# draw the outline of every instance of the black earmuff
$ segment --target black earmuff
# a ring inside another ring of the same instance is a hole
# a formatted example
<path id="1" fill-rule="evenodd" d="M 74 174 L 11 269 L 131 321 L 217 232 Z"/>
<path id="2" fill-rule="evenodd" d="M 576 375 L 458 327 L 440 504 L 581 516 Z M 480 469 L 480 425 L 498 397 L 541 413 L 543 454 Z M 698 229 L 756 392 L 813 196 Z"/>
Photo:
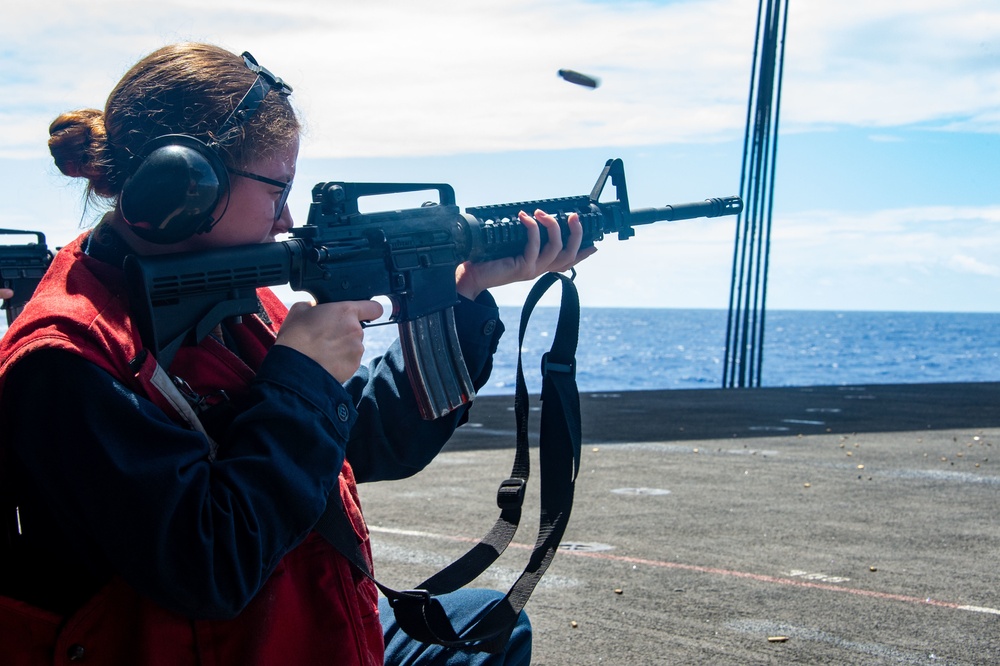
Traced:
<path id="1" fill-rule="evenodd" d="M 207 233 L 218 219 L 211 216 L 218 205 L 229 193 L 229 174 L 216 146 L 184 134 L 169 134 L 152 139 L 139 152 L 124 184 L 119 203 L 122 216 L 130 228 L 142 239 L 161 244 L 170 244 L 182 241 L 198 233 Z M 245 51 L 242 55 L 246 67 L 257 75 L 256 80 L 215 134 L 221 137 L 243 124 L 254 114 L 268 93 L 272 91 L 286 98 L 292 91 L 291 87 L 262 66 Z"/>
<path id="2" fill-rule="evenodd" d="M 229 191 L 229 174 L 216 149 L 191 136 L 178 134 L 161 136 L 147 143 L 137 157 L 138 164 L 124 184 L 120 200 L 121 213 L 128 225 L 141 239 L 160 244 L 171 244 L 210 230 L 214 222 L 212 213 Z"/>

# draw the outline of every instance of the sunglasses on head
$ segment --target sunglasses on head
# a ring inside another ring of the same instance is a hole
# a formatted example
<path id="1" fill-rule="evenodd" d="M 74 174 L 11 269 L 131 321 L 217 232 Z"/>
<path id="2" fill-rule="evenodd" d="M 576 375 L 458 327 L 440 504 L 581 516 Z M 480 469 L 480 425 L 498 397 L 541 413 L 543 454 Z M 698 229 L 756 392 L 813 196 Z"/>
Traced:
<path id="1" fill-rule="evenodd" d="M 244 96 L 233 112 L 220 129 L 219 134 L 222 135 L 227 131 L 242 124 L 255 112 L 270 90 L 280 95 L 286 96 L 291 94 L 292 88 L 281 79 L 257 63 L 256 59 L 248 52 L 243 52 L 242 57 L 247 68 L 257 75 L 254 83 Z M 275 222 L 280 218 L 287 202 L 292 183 L 279 181 L 249 172 L 229 168 L 230 173 L 283 189 L 277 201 L 274 218 Z"/>
<path id="2" fill-rule="evenodd" d="M 257 62 L 249 52 L 244 52 L 242 56 L 246 67 L 257 76 L 254 82 L 245 94 L 239 103 L 217 132 L 218 136 L 223 136 L 229 131 L 243 124 L 254 114 L 268 93 L 273 90 L 279 95 L 286 96 L 291 94 L 292 88 L 280 78 L 275 76 L 266 68 L 259 66 Z"/>

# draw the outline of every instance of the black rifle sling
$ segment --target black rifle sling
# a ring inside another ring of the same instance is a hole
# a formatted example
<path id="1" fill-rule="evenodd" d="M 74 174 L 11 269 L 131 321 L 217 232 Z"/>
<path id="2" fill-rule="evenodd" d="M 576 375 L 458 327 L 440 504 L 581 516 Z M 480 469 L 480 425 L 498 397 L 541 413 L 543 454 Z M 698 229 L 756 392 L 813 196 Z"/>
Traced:
<path id="1" fill-rule="evenodd" d="M 398 591 L 383 585 L 372 576 L 343 509 L 338 491 L 331 494 L 329 505 L 315 529 L 377 585 L 392 606 L 400 627 L 413 638 L 424 642 L 488 652 L 503 651 L 523 607 L 555 555 L 569 520 L 580 459 L 581 435 L 579 397 L 575 377 L 575 357 L 580 319 L 579 299 L 572 279 L 553 272 L 543 275 L 532 288 L 521 313 L 515 406 L 517 428 L 515 459 L 510 478 L 501 483 L 496 500 L 502 512 L 492 529 L 480 542 L 459 559 L 412 590 Z M 563 287 L 557 328 L 550 351 L 542 356 L 542 405 L 539 436 L 540 496 L 539 533 L 527 567 L 505 596 L 475 624 L 459 635 L 451 625 L 435 596 L 454 591 L 474 580 L 494 562 L 511 542 L 520 518 L 525 486 L 530 472 L 528 432 L 529 399 L 523 375 L 520 351 L 530 315 L 540 297 L 558 280 Z"/>

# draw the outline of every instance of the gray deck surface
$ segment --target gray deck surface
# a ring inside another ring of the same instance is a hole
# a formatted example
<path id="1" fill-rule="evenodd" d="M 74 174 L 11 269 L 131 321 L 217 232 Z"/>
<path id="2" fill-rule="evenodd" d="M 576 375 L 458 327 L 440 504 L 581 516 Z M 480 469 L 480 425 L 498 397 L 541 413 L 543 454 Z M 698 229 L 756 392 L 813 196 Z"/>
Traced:
<path id="1" fill-rule="evenodd" d="M 526 607 L 535 629 L 534 664 L 1000 664 L 1000 383 L 629 392 L 582 395 L 584 448 L 573 513 L 561 550 Z M 514 442 L 513 397 L 484 397 L 477 399 L 471 418 L 429 468 L 410 480 L 365 485 L 360 492 L 374 537 L 377 577 L 392 587 L 409 588 L 457 557 L 485 532 L 496 518 L 495 488 L 509 473 Z M 506 590 L 525 566 L 537 525 L 537 479 L 532 479 L 524 521 L 511 549 L 474 584 Z"/>

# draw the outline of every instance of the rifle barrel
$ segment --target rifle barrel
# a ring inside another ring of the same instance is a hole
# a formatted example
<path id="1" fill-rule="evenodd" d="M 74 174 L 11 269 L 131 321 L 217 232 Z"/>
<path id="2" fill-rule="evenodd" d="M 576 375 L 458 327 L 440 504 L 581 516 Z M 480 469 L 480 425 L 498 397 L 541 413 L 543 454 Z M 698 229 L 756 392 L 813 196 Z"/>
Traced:
<path id="1" fill-rule="evenodd" d="M 706 217 L 714 217 L 739 214 L 743 208 L 742 200 L 736 196 L 712 198 L 703 201 L 670 205 L 662 207 L 644 208 L 633 210 L 629 216 L 630 224 L 635 225 L 649 224 L 660 221 L 675 221 Z"/>

